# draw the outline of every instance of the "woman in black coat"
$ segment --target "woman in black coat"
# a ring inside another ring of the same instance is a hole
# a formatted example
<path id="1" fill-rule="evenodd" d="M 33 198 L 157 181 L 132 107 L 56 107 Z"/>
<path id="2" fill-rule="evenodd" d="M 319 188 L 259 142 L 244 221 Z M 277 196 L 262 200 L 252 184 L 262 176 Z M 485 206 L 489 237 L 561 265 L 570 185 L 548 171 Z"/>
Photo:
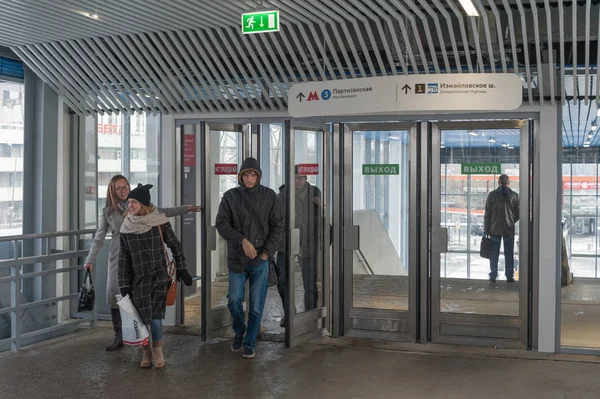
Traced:
<path id="1" fill-rule="evenodd" d="M 165 316 L 167 291 L 169 280 L 163 242 L 171 249 L 176 265 L 176 279 L 182 279 L 186 285 L 192 285 L 192 279 L 187 271 L 182 247 L 165 215 L 159 212 L 150 201 L 150 189 L 152 185 L 139 185 L 128 194 L 128 211 L 120 231 L 120 248 L 118 274 L 119 288 L 122 295 L 129 295 L 141 318 L 151 331 L 152 345 L 154 352 L 154 366 L 161 369 L 165 364 L 162 348 L 162 320 Z M 149 346 L 143 346 L 143 357 L 140 367 L 147 368 L 152 367 L 152 353 Z"/>

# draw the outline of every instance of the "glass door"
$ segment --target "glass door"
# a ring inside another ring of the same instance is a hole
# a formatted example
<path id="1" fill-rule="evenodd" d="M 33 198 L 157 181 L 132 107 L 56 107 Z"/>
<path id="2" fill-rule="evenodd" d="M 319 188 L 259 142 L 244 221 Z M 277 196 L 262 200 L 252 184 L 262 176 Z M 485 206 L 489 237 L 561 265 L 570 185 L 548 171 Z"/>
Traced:
<path id="1" fill-rule="evenodd" d="M 416 161 L 416 124 L 343 124 L 343 146 L 348 153 L 344 161 L 345 176 L 343 189 L 344 226 L 342 230 L 344 255 L 342 264 L 345 284 L 343 335 L 403 341 L 415 341 L 417 332 L 417 271 L 416 266 L 417 246 L 416 175 L 410 168 Z"/>
<path id="2" fill-rule="evenodd" d="M 286 317 L 286 346 L 290 347 L 327 334 L 329 330 L 330 260 L 330 220 L 329 201 L 331 180 L 329 159 L 331 135 L 325 132 L 322 127 L 294 126 L 289 121 L 284 124 L 285 137 L 284 144 L 286 157 L 285 162 L 285 184 L 281 189 L 281 194 L 285 200 L 282 204 L 286 222 L 286 232 L 284 249 L 277 256 L 277 266 L 285 268 L 285 314 L 292 317 Z"/>
<path id="3" fill-rule="evenodd" d="M 227 306 L 228 279 L 227 258 L 227 243 L 216 231 L 215 222 L 222 196 L 228 190 L 238 186 L 238 170 L 249 149 L 245 143 L 249 135 L 249 125 L 244 125 L 209 123 L 203 123 L 202 142 L 200 152 L 203 159 L 203 171 L 201 177 L 201 204 L 204 208 L 201 225 L 203 229 L 202 240 L 202 273 L 201 277 L 202 291 L 202 338 L 207 339 L 232 334 L 232 323 L 230 313 Z M 243 308 L 247 309 L 246 301 Z"/>
<path id="4" fill-rule="evenodd" d="M 528 254 L 530 230 L 530 166 L 529 123 L 525 121 L 477 122 L 437 123 L 432 125 L 432 140 L 431 205 L 431 341 L 438 342 L 509 347 L 527 347 L 527 341 L 529 276 L 530 262 Z M 480 257 L 481 241 L 488 237 L 491 243 L 491 259 Z"/>

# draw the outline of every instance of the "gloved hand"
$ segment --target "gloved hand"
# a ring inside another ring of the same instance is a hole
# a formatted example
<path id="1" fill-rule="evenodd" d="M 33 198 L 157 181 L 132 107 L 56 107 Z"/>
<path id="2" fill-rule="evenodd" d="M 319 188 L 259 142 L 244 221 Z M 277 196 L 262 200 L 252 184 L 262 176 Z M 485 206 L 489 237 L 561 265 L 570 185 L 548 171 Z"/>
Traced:
<path id="1" fill-rule="evenodd" d="M 191 286 L 193 282 L 192 276 L 191 276 L 187 270 L 188 269 L 178 269 L 176 273 L 177 281 L 179 281 L 183 280 L 184 284 L 187 286 Z"/>
<path id="2" fill-rule="evenodd" d="M 130 287 L 126 287 L 124 288 L 120 288 L 120 292 L 123 298 L 124 297 L 127 295 L 129 295 L 129 298 L 132 298 L 132 291 Z"/>

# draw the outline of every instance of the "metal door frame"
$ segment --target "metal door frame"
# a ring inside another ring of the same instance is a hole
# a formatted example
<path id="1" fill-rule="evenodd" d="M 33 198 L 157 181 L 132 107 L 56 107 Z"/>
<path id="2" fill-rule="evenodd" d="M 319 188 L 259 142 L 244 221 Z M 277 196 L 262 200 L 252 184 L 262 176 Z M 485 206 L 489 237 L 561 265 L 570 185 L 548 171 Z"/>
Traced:
<path id="1" fill-rule="evenodd" d="M 329 242 L 330 235 L 329 228 L 323 228 L 323 250 L 321 255 L 323 262 L 323 275 L 322 290 L 323 306 L 296 314 L 295 309 L 295 282 L 294 261 L 295 255 L 299 253 L 299 233 L 294 224 L 295 220 L 292 216 L 295 212 L 295 204 L 292 193 L 292 188 L 295 177 L 295 148 L 296 130 L 321 132 L 323 141 L 323 159 L 320 167 L 323 174 L 322 201 L 323 206 L 324 226 L 328 226 L 330 222 L 329 202 L 331 182 L 330 170 L 331 144 L 331 135 L 325 124 L 286 120 L 283 127 L 285 160 L 284 165 L 286 203 L 285 222 L 285 245 L 287 257 L 286 268 L 286 306 L 285 313 L 291 316 L 286 318 L 285 335 L 285 347 L 293 347 L 326 335 L 330 332 L 331 309 L 330 302 L 330 252 L 332 247 L 324 244 Z"/>
<path id="2" fill-rule="evenodd" d="M 334 175 L 340 181 L 334 192 L 334 202 L 339 211 L 334 213 L 334 245 L 341 247 L 334 254 L 334 280 L 337 274 L 343 282 L 342 287 L 334 284 L 334 298 L 339 297 L 336 309 L 342 309 L 341 318 L 333 320 L 335 336 L 340 335 L 382 339 L 396 341 L 418 341 L 417 333 L 420 316 L 420 299 L 418 295 L 419 272 L 418 268 L 419 244 L 419 192 L 418 159 L 419 153 L 418 122 L 386 122 L 384 123 L 351 123 L 338 125 L 335 134 L 338 138 L 334 144 L 334 150 L 340 161 L 335 164 Z M 381 309 L 353 308 L 353 251 L 359 248 L 359 226 L 353 225 L 353 135 L 354 131 L 408 131 L 410 139 L 409 148 L 409 178 L 411 190 L 409 197 L 409 231 L 413 232 L 409 239 L 409 279 L 408 310 L 402 311 Z"/>
<path id="3" fill-rule="evenodd" d="M 438 343 L 496 346 L 516 348 L 526 348 L 528 344 L 531 290 L 529 280 L 534 269 L 529 246 L 532 233 L 531 212 L 531 193 L 533 177 L 531 169 L 533 162 L 530 143 L 532 139 L 529 120 L 515 120 L 511 121 L 486 121 L 440 122 L 423 123 L 427 127 L 432 149 L 422 148 L 422 157 L 427 158 L 428 151 L 431 155 L 428 174 L 422 183 L 427 187 L 427 179 L 431 182 L 429 186 L 429 213 L 431 217 L 428 225 L 431 232 L 431 242 L 423 245 L 430 245 L 430 299 L 429 340 Z M 436 250 L 436 241 L 442 242 L 446 237 L 445 229 L 441 229 L 441 178 L 440 174 L 441 162 L 440 146 L 441 142 L 441 131 L 449 129 L 458 130 L 512 129 L 520 129 L 520 182 L 526 183 L 519 186 L 520 196 L 520 212 L 519 265 L 528 267 L 519 273 L 519 316 L 508 316 L 441 312 L 440 307 L 441 254 L 443 249 Z"/>
<path id="4" fill-rule="evenodd" d="M 209 184 L 212 174 L 210 166 L 212 160 L 210 148 L 211 132 L 216 131 L 236 132 L 242 135 L 242 159 L 249 154 L 250 149 L 248 145 L 250 132 L 250 126 L 246 124 L 234 124 L 209 122 L 203 121 L 201 125 L 200 137 L 202 158 L 200 176 L 201 197 L 200 204 L 203 208 L 200 225 L 202 230 L 201 241 L 201 293 L 202 297 L 201 316 L 201 334 L 202 340 L 206 340 L 227 335 L 231 331 L 232 325 L 231 315 L 227 306 L 212 309 L 212 283 L 211 279 L 212 273 L 212 264 L 211 253 L 216 249 L 217 231 L 210 216 L 212 211 L 209 194 L 210 188 Z M 243 305 L 246 313 L 247 307 L 248 288 L 246 289 L 246 297 Z"/>

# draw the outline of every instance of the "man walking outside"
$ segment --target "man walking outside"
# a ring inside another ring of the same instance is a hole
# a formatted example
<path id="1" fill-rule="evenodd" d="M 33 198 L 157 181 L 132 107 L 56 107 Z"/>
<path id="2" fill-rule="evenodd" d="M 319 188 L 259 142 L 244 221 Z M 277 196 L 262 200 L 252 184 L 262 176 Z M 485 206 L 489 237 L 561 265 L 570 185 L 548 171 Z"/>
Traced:
<path id="1" fill-rule="evenodd" d="M 284 220 L 274 191 L 259 184 L 262 174 L 258 161 L 253 158 L 247 158 L 242 164 L 238 177 L 240 187 L 228 190 L 222 198 L 216 220 L 216 227 L 219 233 L 227 242 L 228 288 L 228 307 L 232 315 L 235 337 L 231 347 L 232 351 L 237 352 L 243 347 L 243 358 L 255 358 L 255 341 L 260 329 L 260 325 L 266 299 L 269 279 L 269 261 L 275 253 L 283 237 L 284 227 Z M 249 279 L 249 311 L 248 326 L 245 322 L 243 304 L 245 285 Z"/>
<path id="2" fill-rule="evenodd" d="M 510 182 L 509 177 L 505 174 L 501 174 L 498 180 L 499 187 L 488 195 L 485 208 L 484 223 L 484 230 L 485 234 L 490 236 L 491 242 L 491 249 L 489 281 L 495 282 L 498 272 L 498 264 L 501 240 L 504 240 L 505 272 L 508 283 L 514 282 L 514 246 L 515 226 L 519 219 L 520 212 L 519 195 L 509 188 Z"/>
<path id="3" fill-rule="evenodd" d="M 307 311 L 318 307 L 318 294 L 317 282 L 319 245 L 322 234 L 320 232 L 322 227 L 319 222 L 323 222 L 321 200 L 321 190 L 307 182 L 307 176 L 299 174 L 298 165 L 295 165 L 295 178 L 293 195 L 295 200 L 295 226 L 300 232 L 300 253 L 298 257 L 302 272 L 304 291 L 304 310 Z M 277 257 L 278 290 L 285 310 L 285 297 L 284 293 L 287 256 L 283 243 L 279 249 Z M 285 209 L 285 185 L 281 185 L 278 196 L 283 214 Z M 285 325 L 286 316 L 282 319 L 281 326 Z"/>

